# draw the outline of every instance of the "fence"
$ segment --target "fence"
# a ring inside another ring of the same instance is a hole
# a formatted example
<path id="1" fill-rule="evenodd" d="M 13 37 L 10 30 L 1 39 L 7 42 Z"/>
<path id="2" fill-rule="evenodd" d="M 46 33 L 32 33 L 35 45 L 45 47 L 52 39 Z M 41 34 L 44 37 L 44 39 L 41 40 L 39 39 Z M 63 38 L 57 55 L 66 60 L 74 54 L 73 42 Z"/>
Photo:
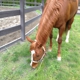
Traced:
<path id="1" fill-rule="evenodd" d="M 32 32 L 36 27 L 32 28 L 30 31 L 25 34 L 25 26 L 29 25 L 30 23 L 37 19 L 42 15 L 40 14 L 39 16 L 35 17 L 32 19 L 26 22 L 25 21 L 25 16 L 24 18 L 25 13 L 26 13 L 37 10 L 42 9 L 44 5 L 44 0 L 41 0 L 41 3 L 36 3 L 38 2 L 34 3 L 32 3 L 37 5 L 39 6 L 36 6 L 25 9 L 25 5 L 24 7 L 25 3 L 25 0 L 20 0 L 20 9 L 18 10 L 6 11 L 0 12 L 0 18 L 2 18 L 7 17 L 20 15 L 21 24 L 13 27 L 2 30 L 0 30 L 0 36 L 1 36 L 14 32 L 18 30 L 21 30 L 21 37 L 12 41 L 13 42 L 10 42 L 2 46 L 0 46 L 0 50 L 15 43 L 15 42 L 23 40 L 22 41 L 26 40 L 25 39 L 25 36 Z M 80 8 L 79 6 L 78 11 L 77 13 L 80 14 Z M 39 4 L 40 5 L 38 5 L 38 4 Z"/>
<path id="2" fill-rule="evenodd" d="M 20 9 L 18 10 L 6 11 L 0 12 L 0 18 L 4 18 L 7 17 L 20 15 L 21 24 L 13 27 L 2 30 L 0 30 L 0 36 L 6 35 L 10 33 L 14 32 L 18 30 L 21 30 L 21 37 L 13 41 L 2 46 L 0 46 L 0 50 L 3 49 L 3 48 L 13 44 L 18 41 L 22 41 L 20 40 L 24 41 L 25 39 L 25 35 L 27 35 L 35 29 L 35 27 L 31 29 L 28 33 L 25 34 L 25 26 L 29 25 L 30 23 L 37 19 L 42 15 L 40 14 L 39 16 L 35 17 L 30 20 L 26 22 L 25 21 L 25 16 L 24 18 L 25 14 L 25 13 L 29 13 L 29 12 L 37 10 L 42 9 L 42 8 L 44 4 L 44 0 L 41 1 L 40 5 L 36 7 L 36 6 L 29 8 L 25 9 L 25 5 L 24 7 L 25 3 L 25 0 L 20 0 Z"/>

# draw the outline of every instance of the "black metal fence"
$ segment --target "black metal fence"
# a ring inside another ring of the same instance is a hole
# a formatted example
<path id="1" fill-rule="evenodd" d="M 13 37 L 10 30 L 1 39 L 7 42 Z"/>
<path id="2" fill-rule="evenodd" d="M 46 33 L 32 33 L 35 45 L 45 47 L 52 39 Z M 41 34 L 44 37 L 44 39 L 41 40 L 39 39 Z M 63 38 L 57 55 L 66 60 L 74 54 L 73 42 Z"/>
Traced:
<path id="1" fill-rule="evenodd" d="M 21 37 L 4 45 L 2 46 L 0 46 L 0 50 L 3 49 L 3 48 L 15 43 L 15 42 L 23 40 L 22 41 L 26 40 L 25 39 L 26 34 L 27 35 L 35 29 L 35 27 L 31 29 L 28 33 L 25 34 L 25 26 L 29 25 L 31 23 L 37 19 L 41 16 L 41 14 L 37 16 L 26 22 L 25 21 L 25 13 L 28 13 L 32 11 L 38 10 L 42 10 L 42 8 L 44 4 L 44 0 L 41 0 L 41 4 L 40 2 L 39 4 L 36 8 L 36 6 L 28 8 L 25 9 L 25 0 L 20 0 L 20 9 L 16 10 L 8 11 L 4 11 L 0 12 L 0 18 L 10 17 L 20 15 L 20 18 L 21 24 L 16 26 L 12 27 L 6 29 L 0 30 L 0 36 L 3 36 L 16 31 L 19 30 L 21 30 Z M 36 4 L 38 4 L 37 2 Z"/>

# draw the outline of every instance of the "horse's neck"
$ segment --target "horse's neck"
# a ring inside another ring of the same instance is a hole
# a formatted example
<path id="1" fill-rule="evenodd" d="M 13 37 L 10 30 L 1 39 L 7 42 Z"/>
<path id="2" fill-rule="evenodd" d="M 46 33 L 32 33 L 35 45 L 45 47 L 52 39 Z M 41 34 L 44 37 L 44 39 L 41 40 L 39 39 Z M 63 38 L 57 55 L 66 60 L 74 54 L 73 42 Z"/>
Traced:
<path id="1" fill-rule="evenodd" d="M 44 45 L 46 43 L 48 36 L 48 34 L 45 34 L 45 32 L 43 28 L 41 27 L 39 27 L 37 32 L 36 39 L 38 43 Z"/>
<path id="2" fill-rule="evenodd" d="M 44 23 L 43 21 L 42 19 L 39 25 L 36 37 L 37 42 L 42 45 L 46 45 L 44 44 L 46 43 L 49 36 L 52 30 L 53 26 L 54 25 L 51 25 L 47 22 L 45 21 Z"/>
<path id="3" fill-rule="evenodd" d="M 56 21 L 57 21 L 58 17 L 55 18 L 54 16 L 53 20 L 51 17 L 51 20 L 44 19 L 42 18 L 39 25 L 36 37 L 37 42 L 40 44 L 44 45 L 47 41 L 47 40 L 51 33 L 54 25 L 55 25 Z M 44 15 L 44 17 L 45 17 L 45 16 Z"/>
<path id="4" fill-rule="evenodd" d="M 53 27 L 58 19 L 59 11 L 60 10 L 56 9 L 60 7 L 56 5 L 54 6 L 51 2 L 50 5 L 46 5 L 46 7 L 44 9 L 40 22 L 37 33 L 36 38 L 38 42 L 39 43 L 43 45 L 45 44 L 51 32 Z M 51 5 L 53 6 L 50 6 Z M 56 6 L 58 7 L 55 7 Z M 54 9 L 53 10 L 53 8 L 54 8 Z"/>

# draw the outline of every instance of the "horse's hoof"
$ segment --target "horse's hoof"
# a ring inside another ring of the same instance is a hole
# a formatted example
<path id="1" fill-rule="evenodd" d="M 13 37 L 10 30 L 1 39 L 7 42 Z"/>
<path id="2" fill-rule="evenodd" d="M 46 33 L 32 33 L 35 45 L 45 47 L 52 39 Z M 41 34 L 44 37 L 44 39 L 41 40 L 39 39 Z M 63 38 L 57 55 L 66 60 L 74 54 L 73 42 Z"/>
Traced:
<path id="1" fill-rule="evenodd" d="M 61 61 L 61 57 L 57 57 L 57 60 L 60 61 Z"/>

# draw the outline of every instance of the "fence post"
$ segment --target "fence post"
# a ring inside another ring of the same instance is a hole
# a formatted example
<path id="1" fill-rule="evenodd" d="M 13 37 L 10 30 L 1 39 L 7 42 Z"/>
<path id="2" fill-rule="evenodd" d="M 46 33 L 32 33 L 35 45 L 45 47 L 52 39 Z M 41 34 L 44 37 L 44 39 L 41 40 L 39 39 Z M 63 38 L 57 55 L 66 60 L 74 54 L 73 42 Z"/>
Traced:
<path id="1" fill-rule="evenodd" d="M 34 4 L 35 2 L 35 7 L 37 2 L 36 1 L 36 0 L 35 0 Z"/>
<path id="2" fill-rule="evenodd" d="M 42 0 L 42 10 L 43 12 L 44 4 L 44 0 Z"/>
<path id="3" fill-rule="evenodd" d="M 13 1 L 13 6 L 15 6 L 15 4 L 14 0 Z"/>
<path id="4" fill-rule="evenodd" d="M 0 0 L 0 6 L 2 6 L 2 0 Z"/>
<path id="5" fill-rule="evenodd" d="M 20 0 L 20 14 L 21 26 L 21 36 L 23 42 L 25 39 L 25 11 L 24 7 L 25 3 L 25 0 Z"/>

